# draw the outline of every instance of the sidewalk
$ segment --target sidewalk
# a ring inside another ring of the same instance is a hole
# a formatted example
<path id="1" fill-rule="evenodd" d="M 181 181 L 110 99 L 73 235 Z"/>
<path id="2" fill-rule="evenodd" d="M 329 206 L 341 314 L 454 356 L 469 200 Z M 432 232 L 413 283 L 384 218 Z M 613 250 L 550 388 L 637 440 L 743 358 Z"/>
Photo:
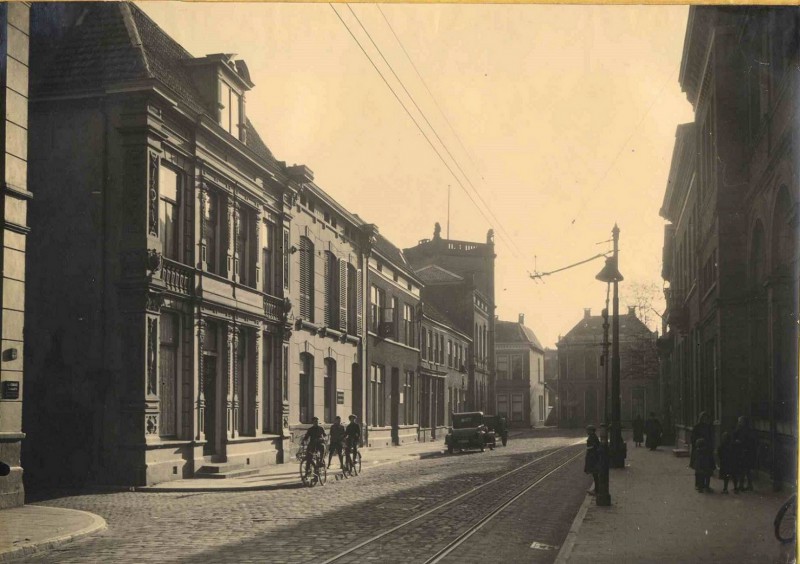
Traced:
<path id="1" fill-rule="evenodd" d="M 0 563 L 28 554 L 53 547 L 65 542 L 106 529 L 106 521 L 101 517 L 84 511 L 35 505 L 23 506 L 23 507 L 0 510 Z"/>
<path id="2" fill-rule="evenodd" d="M 194 478 L 171 481 L 145 487 L 138 487 L 135 491 L 156 493 L 165 492 L 228 491 L 245 491 L 279 489 L 301 486 L 298 463 L 292 460 L 284 464 L 265 466 L 258 474 L 236 478 L 219 479 L 207 478 Z M 362 472 L 386 464 L 434 457 L 443 455 L 445 449 L 443 440 L 434 442 L 416 443 L 394 447 L 372 448 L 362 448 Z M 339 461 L 335 457 L 328 472 L 328 481 L 344 478 L 339 468 Z"/>
<path id="3" fill-rule="evenodd" d="M 612 504 L 611 508 L 595 506 L 593 497 L 588 496 L 558 557 L 556 563 L 693 563 L 785 563 L 791 550 L 782 547 L 773 534 L 773 519 L 789 492 L 775 493 L 771 491 L 771 484 L 763 479 L 754 484 L 755 491 L 738 494 L 721 494 L 722 481 L 712 477 L 712 493 L 697 493 L 694 488 L 694 471 L 688 467 L 688 458 L 676 458 L 669 447 L 662 447 L 654 453 L 643 447 L 636 448 L 628 441 L 628 455 L 625 469 L 611 470 L 610 485 Z"/>

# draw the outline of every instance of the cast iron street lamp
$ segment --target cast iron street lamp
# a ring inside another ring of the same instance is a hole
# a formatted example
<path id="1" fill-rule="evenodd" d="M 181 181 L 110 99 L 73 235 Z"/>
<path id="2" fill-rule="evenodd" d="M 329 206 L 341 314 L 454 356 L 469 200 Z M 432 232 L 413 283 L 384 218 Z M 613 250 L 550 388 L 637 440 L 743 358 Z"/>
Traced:
<path id="1" fill-rule="evenodd" d="M 616 468 L 624 468 L 625 448 L 621 433 L 620 410 L 620 369 L 619 346 L 619 310 L 618 283 L 624 279 L 618 268 L 618 249 L 619 229 L 616 223 L 612 231 L 613 241 L 613 255 L 606 260 L 606 264 L 596 278 L 602 281 L 613 285 L 613 306 L 612 329 L 613 338 L 612 347 L 611 372 L 611 406 L 610 447 L 608 451 L 609 466 Z"/>

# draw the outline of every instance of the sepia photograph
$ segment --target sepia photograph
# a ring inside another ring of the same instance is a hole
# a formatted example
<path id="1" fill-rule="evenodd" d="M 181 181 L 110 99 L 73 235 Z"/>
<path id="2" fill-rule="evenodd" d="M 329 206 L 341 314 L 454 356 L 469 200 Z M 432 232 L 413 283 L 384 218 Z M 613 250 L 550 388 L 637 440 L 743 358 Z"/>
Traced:
<path id="1" fill-rule="evenodd" d="M 275 563 L 796 564 L 800 250 L 800 6 L 790 5 L 259 2 L 122 1 L 0 2 L 0 87 L 4 230 L 0 266 L 0 563 Z"/>

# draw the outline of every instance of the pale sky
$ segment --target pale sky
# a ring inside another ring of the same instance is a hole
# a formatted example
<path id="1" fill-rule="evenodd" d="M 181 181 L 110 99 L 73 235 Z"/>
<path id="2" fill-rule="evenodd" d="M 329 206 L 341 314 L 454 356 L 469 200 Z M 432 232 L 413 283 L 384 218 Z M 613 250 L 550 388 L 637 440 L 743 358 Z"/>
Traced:
<path id="1" fill-rule="evenodd" d="M 247 63 L 255 87 L 247 96 L 247 114 L 278 160 L 306 164 L 314 171 L 316 183 L 354 213 L 379 226 L 380 232 L 402 249 L 431 236 L 437 220 L 447 234 L 447 188 L 451 186 L 450 238 L 483 241 L 490 226 L 496 233 L 496 303 L 500 319 L 515 320 L 521 312 L 544 346 L 551 346 L 580 319 L 586 306 L 598 314 L 604 305 L 605 286 L 593 278 L 602 267 L 602 259 L 534 282 L 527 271 L 552 271 L 606 250 L 614 221 L 620 226 L 621 310 L 625 313 L 629 283 L 656 283 L 659 289 L 664 221 L 657 215 L 666 186 L 676 126 L 692 119 L 691 108 L 677 81 L 688 10 L 687 6 L 380 5 L 358 4 L 351 7 L 455 159 L 457 167 L 413 105 L 345 3 L 334 6 L 476 202 L 482 198 L 492 210 L 482 216 L 403 109 L 328 4 L 237 4 L 144 2 L 143 9 L 192 54 L 235 53 Z M 386 22 L 390 23 L 433 96 L 428 93 Z"/>

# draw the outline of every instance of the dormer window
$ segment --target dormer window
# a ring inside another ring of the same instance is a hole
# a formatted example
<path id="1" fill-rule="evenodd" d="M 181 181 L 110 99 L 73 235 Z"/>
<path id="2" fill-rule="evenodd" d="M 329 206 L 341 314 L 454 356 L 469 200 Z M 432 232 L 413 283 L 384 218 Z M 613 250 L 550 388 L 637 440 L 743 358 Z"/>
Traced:
<path id="1" fill-rule="evenodd" d="M 219 104 L 220 108 L 219 123 L 225 130 L 236 138 L 240 138 L 240 129 L 242 114 L 242 96 L 235 91 L 225 81 L 220 81 L 220 95 Z"/>

